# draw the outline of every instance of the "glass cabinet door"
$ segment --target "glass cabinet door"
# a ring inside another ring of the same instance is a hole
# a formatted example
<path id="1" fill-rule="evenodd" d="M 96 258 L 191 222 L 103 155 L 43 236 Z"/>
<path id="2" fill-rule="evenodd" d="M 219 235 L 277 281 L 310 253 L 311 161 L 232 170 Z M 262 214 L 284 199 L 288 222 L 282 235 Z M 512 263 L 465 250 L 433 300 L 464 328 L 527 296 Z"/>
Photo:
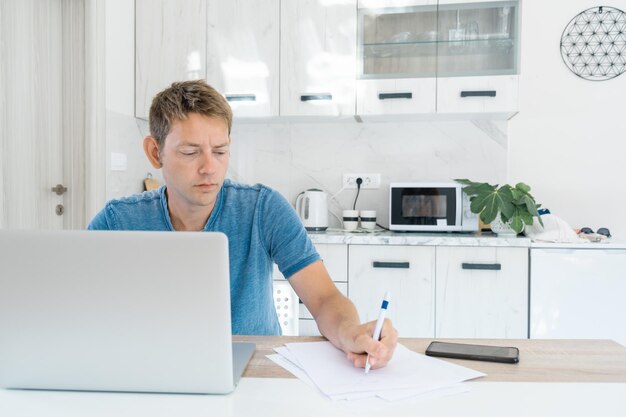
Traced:
<path id="1" fill-rule="evenodd" d="M 519 60 L 519 1 L 490 1 L 480 2 L 432 5 L 370 9 L 366 8 L 359 9 L 358 22 L 359 79 L 442 77 L 518 74 Z"/>
<path id="2" fill-rule="evenodd" d="M 359 78 L 363 79 L 419 77 L 435 77 L 437 61 L 437 5 L 430 6 L 399 7 L 375 9 L 359 9 L 358 23 L 359 67 Z"/>
<path id="3" fill-rule="evenodd" d="M 518 34 L 519 28 L 519 10 L 517 1 L 506 1 L 464 4 L 440 4 L 438 8 L 437 77 L 496 75 L 518 74 L 519 40 Z"/>

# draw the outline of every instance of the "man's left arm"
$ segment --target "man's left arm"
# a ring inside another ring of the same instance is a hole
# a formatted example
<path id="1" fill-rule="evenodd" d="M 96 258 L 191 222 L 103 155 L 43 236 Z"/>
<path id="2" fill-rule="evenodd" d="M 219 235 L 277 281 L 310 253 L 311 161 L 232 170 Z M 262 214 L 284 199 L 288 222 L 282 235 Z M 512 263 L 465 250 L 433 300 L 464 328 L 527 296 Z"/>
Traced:
<path id="1" fill-rule="evenodd" d="M 361 324 L 354 304 L 340 293 L 332 281 L 322 261 L 317 261 L 305 267 L 290 277 L 289 281 L 295 291 L 314 317 L 321 333 L 334 345 L 345 352 L 348 358 L 358 367 L 364 367 L 368 353 L 372 368 L 379 368 L 385 366 L 391 358 L 397 343 L 397 332 L 393 327 L 390 321 L 386 318 L 381 334 L 381 341 L 375 341 L 372 337 L 376 321 Z"/>

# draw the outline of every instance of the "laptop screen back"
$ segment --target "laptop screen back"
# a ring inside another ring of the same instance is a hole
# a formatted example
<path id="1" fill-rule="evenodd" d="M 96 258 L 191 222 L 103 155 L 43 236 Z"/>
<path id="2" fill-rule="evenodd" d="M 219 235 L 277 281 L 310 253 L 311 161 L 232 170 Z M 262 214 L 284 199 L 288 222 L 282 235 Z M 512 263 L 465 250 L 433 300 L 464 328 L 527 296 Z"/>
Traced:
<path id="1" fill-rule="evenodd" d="M 228 244 L 226 236 L 220 233 L 165 232 L 25 231 L 0 231 L 0 386 L 6 388 L 92 390 L 137 392 L 226 393 L 234 389 L 232 360 Z"/>

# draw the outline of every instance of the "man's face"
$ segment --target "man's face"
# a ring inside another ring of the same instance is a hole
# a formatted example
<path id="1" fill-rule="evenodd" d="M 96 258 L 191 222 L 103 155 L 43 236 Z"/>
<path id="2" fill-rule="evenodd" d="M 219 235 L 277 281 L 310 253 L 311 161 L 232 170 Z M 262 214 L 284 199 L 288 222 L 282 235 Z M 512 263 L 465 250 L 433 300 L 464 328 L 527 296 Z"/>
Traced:
<path id="1" fill-rule="evenodd" d="M 160 152 L 163 176 L 167 187 L 168 201 L 178 207 L 192 210 L 202 207 L 206 207 L 212 210 L 226 174 L 230 154 L 229 149 L 230 141 L 227 124 L 222 119 L 204 116 L 197 113 L 189 113 L 186 120 L 178 120 L 174 122 Z"/>

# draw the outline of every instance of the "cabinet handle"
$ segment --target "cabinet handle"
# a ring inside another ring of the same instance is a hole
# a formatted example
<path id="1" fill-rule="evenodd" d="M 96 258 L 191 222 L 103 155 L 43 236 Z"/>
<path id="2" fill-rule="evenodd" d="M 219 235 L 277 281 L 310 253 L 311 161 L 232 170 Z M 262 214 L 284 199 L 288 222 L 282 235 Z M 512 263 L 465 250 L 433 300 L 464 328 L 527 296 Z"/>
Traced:
<path id="1" fill-rule="evenodd" d="M 332 95 L 330 94 L 309 94 L 307 95 L 301 95 L 301 101 L 306 102 L 306 101 L 325 100 L 332 100 Z"/>
<path id="2" fill-rule="evenodd" d="M 465 97 L 496 97 L 496 91 L 494 90 L 488 90 L 484 91 L 461 91 L 460 95 L 462 98 Z"/>
<path id="3" fill-rule="evenodd" d="M 501 264 L 497 263 L 493 264 L 468 263 L 462 263 L 462 269 L 473 270 L 501 270 Z"/>
<path id="4" fill-rule="evenodd" d="M 406 99 L 412 99 L 412 92 L 400 92 L 396 93 L 379 93 L 378 97 L 380 100 L 393 99 L 401 99 L 399 98 Z"/>
<path id="5" fill-rule="evenodd" d="M 387 262 L 373 261 L 373 267 L 376 268 L 394 268 L 407 269 L 411 266 L 409 262 Z"/>
<path id="6" fill-rule="evenodd" d="M 256 101 L 256 96 L 253 94 L 234 94 L 232 95 L 226 95 L 226 97 L 227 101 L 231 102 L 232 101 Z"/>

